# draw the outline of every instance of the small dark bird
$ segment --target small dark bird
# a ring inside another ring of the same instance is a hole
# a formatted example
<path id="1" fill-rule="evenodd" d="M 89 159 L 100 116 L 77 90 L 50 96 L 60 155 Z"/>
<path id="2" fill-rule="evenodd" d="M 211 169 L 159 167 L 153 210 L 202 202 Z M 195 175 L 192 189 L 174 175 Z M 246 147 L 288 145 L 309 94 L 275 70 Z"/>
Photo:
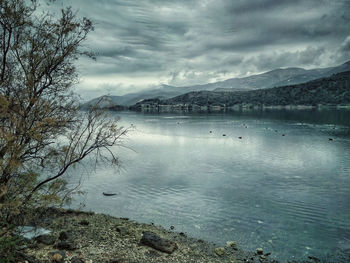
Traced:
<path id="1" fill-rule="evenodd" d="M 333 141 L 333 139 L 331 138 L 327 139 L 330 141 Z"/>
<path id="2" fill-rule="evenodd" d="M 242 139 L 241 135 L 240 137 L 237 138 Z"/>
<path id="3" fill-rule="evenodd" d="M 282 134 L 282 136 L 285 136 L 285 134 Z"/>
<path id="4" fill-rule="evenodd" d="M 212 131 L 209 131 L 209 133 L 212 133 Z"/>
<path id="5" fill-rule="evenodd" d="M 226 136 L 226 134 L 221 135 L 224 136 Z"/>

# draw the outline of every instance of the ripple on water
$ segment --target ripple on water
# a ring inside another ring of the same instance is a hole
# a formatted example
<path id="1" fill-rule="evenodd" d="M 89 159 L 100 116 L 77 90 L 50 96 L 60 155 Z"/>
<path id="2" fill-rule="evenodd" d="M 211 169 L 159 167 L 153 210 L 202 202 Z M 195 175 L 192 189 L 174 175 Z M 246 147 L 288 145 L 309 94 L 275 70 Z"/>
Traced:
<path id="1" fill-rule="evenodd" d="M 309 124 L 304 120 L 293 119 L 280 117 L 285 113 L 280 112 L 276 115 L 266 113 L 255 118 L 250 115 L 246 118 L 242 115 L 175 116 L 151 115 L 147 116 L 127 115 L 126 122 L 133 123 L 139 128 L 132 141 L 133 153 L 123 152 L 127 169 L 116 176 L 107 167 L 100 167 L 99 176 L 88 179 L 83 185 L 87 191 L 87 208 L 146 222 L 154 222 L 168 227 L 173 224 L 178 231 L 183 231 L 197 237 L 220 243 L 229 240 L 238 240 L 242 248 L 253 249 L 260 246 L 271 252 L 278 258 L 283 260 L 312 255 L 322 258 L 331 253 L 343 254 L 349 247 L 350 224 L 350 137 L 345 126 L 337 125 L 335 130 L 332 125 L 325 125 L 321 123 Z M 109 198 L 102 196 L 102 192 L 109 189 L 122 194 Z M 332 142 L 327 141 L 329 137 L 334 138 Z M 312 116 L 308 115 L 307 120 L 312 120 Z M 240 141 L 237 136 L 243 137 Z"/>

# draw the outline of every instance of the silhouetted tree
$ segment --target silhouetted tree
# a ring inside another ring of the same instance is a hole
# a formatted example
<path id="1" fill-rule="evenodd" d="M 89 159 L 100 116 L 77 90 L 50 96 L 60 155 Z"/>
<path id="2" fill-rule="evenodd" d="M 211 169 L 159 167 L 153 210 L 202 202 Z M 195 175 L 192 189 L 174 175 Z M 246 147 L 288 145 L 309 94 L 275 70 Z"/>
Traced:
<path id="1" fill-rule="evenodd" d="M 57 17 L 51 13 L 39 13 L 37 1 L 13 0 L 0 0 L 0 221 L 3 227 L 15 220 L 24 219 L 26 212 L 38 207 L 59 204 L 69 199 L 71 189 L 66 189 L 66 181 L 62 178 L 68 169 L 93 154 L 95 161 L 106 160 L 118 165 L 118 158 L 110 148 L 120 143 L 127 130 L 122 127 L 117 127 L 116 120 L 110 118 L 94 109 L 83 113 L 79 111 L 76 97 L 72 91 L 73 85 L 77 83 L 76 60 L 83 55 L 91 56 L 82 45 L 93 28 L 91 21 L 85 18 L 78 18 L 71 8 L 63 9 Z"/>

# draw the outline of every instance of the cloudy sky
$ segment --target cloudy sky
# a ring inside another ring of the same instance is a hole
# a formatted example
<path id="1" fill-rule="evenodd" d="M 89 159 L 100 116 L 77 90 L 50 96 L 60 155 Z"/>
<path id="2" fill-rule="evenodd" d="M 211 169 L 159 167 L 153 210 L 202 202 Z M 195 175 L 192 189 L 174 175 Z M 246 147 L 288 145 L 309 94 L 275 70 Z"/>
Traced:
<path id="1" fill-rule="evenodd" d="M 163 84 L 178 86 L 209 83 L 234 77 L 241 77 L 263 72 L 282 67 L 300 67 L 307 68 L 336 66 L 350 59 L 350 0 L 98 0 L 60 0 L 66 5 L 70 5 L 79 10 L 79 15 L 89 17 L 95 23 L 95 31 L 90 34 L 87 44 L 97 55 L 97 62 L 82 58 L 79 63 L 79 70 L 81 74 L 81 82 L 78 87 L 78 92 L 85 98 L 92 98 L 103 94 L 120 95 Z"/>

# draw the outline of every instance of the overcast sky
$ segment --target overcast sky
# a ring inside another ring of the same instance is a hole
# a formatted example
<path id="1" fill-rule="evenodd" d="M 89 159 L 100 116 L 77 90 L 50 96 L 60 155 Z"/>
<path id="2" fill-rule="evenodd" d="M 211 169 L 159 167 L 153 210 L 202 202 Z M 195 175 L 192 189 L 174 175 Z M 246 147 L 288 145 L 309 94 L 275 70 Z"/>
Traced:
<path id="1" fill-rule="evenodd" d="M 97 61 L 82 59 L 79 63 L 79 70 L 81 74 L 81 82 L 78 87 L 78 91 L 85 99 L 105 94 L 119 95 L 162 84 L 180 86 L 209 83 L 234 77 L 241 77 L 263 72 L 282 67 L 298 67 L 309 68 L 334 66 L 350 60 L 350 0 L 166 0 L 62 0 L 65 5 L 70 5 L 79 10 L 79 15 L 89 17 L 95 25 L 95 31 L 90 34 L 87 44 L 97 55 Z"/>

